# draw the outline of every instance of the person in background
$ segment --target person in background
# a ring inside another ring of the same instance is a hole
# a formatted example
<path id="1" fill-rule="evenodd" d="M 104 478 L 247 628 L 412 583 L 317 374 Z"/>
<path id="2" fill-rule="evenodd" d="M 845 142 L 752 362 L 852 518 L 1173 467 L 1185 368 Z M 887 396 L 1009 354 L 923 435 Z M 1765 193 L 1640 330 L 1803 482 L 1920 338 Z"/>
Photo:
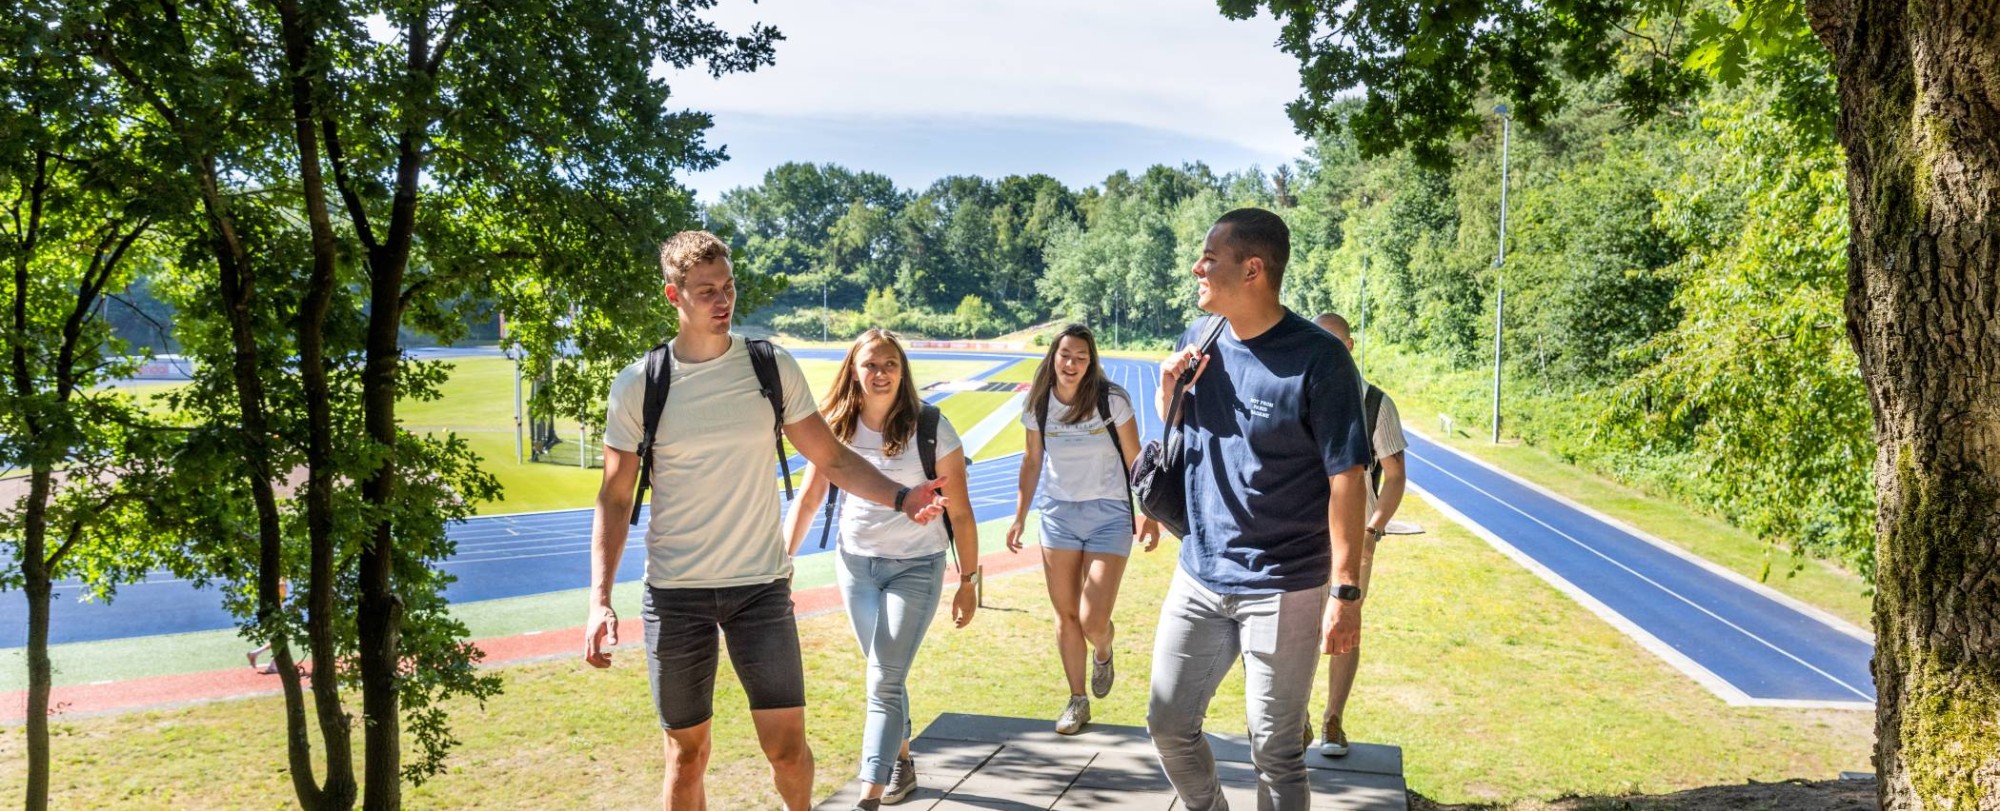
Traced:
<path id="1" fill-rule="evenodd" d="M 1399 507 L 1406 488 L 1405 452 L 1408 444 L 1395 403 L 1381 389 L 1364 381 L 1364 414 L 1371 439 L 1373 458 L 1368 470 L 1370 480 L 1365 507 L 1364 545 L 1360 565 L 1359 585 L 1364 596 L 1372 593 L 1370 588 L 1373 558 L 1378 544 Z M 1330 657 L 1328 703 L 1321 721 L 1318 748 L 1327 757 L 1344 757 L 1351 749 L 1342 719 L 1356 677 L 1360 653 L 1358 648 L 1347 653 Z M 1340 314 L 1328 312 L 1315 317 L 1314 323 L 1334 335 L 1351 354 L 1354 346 L 1348 323 Z M 1308 723 L 1305 739 L 1312 740 L 1311 727 Z"/>
<path id="2" fill-rule="evenodd" d="M 1027 436 L 1019 476 L 1016 516 L 1006 535 L 1009 550 L 1018 551 L 1030 506 L 1039 511 L 1045 583 L 1057 617 L 1057 646 L 1070 694 L 1054 728 L 1060 734 L 1074 734 L 1090 721 L 1090 696 L 1106 698 L 1115 680 L 1113 611 L 1129 554 L 1136 541 L 1150 552 L 1159 543 L 1159 524 L 1136 513 L 1131 499 L 1129 474 L 1140 448 L 1135 413 L 1127 391 L 1106 379 L 1090 328 L 1072 323 L 1057 335 L 1034 377 L 1021 420 Z M 1090 655 L 1089 695 L 1085 694 L 1084 659 Z"/>

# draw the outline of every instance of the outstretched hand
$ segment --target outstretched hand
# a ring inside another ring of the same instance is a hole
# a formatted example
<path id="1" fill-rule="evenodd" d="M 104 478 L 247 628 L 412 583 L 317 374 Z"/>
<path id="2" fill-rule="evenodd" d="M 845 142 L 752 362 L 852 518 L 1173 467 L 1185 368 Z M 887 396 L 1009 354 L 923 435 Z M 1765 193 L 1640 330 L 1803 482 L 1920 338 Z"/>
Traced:
<path id="1" fill-rule="evenodd" d="M 901 511 L 912 520 L 919 524 L 925 524 L 942 514 L 948 504 L 948 498 L 944 496 L 942 491 L 948 480 L 948 476 L 942 474 L 937 478 L 913 487 L 905 498 Z"/>

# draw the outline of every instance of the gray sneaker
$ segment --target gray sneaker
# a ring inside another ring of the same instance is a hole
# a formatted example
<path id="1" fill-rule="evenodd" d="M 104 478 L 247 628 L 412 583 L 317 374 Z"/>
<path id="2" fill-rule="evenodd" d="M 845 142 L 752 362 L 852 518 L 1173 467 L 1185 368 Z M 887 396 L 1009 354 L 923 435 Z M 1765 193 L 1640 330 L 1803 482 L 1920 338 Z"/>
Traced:
<path id="1" fill-rule="evenodd" d="M 904 801 L 917 787 L 917 775 L 914 765 L 913 759 L 898 759 L 893 766 L 891 775 L 880 802 L 885 805 L 892 805 Z"/>
<path id="2" fill-rule="evenodd" d="M 1342 757 L 1348 754 L 1350 750 L 1349 741 L 1345 733 L 1339 716 L 1329 716 L 1323 723 L 1323 736 L 1319 743 L 1319 750 L 1322 755 L 1328 757 Z"/>
<path id="3" fill-rule="evenodd" d="M 1105 698 L 1110 691 L 1115 679 L 1115 669 L 1111 657 L 1098 662 L 1093 656 L 1093 664 L 1090 685 L 1092 695 L 1098 698 Z"/>
<path id="4" fill-rule="evenodd" d="M 1081 695 L 1070 696 L 1069 701 L 1056 722 L 1055 729 L 1059 734 L 1070 735 L 1077 734 L 1091 719 L 1089 699 Z"/>

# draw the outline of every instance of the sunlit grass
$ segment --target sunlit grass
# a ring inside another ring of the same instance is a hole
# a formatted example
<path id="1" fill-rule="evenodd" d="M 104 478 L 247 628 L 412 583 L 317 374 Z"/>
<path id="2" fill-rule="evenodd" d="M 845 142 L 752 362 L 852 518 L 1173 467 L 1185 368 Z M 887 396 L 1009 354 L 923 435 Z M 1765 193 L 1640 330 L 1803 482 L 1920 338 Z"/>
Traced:
<path id="1" fill-rule="evenodd" d="M 1445 802 L 1667 791 L 1701 785 L 1828 777 L 1840 770 L 1867 768 L 1874 717 L 1866 712 L 1731 708 L 1419 501 L 1403 513 L 1432 532 L 1385 542 L 1365 620 L 1365 664 L 1348 721 L 1356 739 L 1402 745 L 1411 788 Z M 408 792 L 410 806 L 434 809 L 570 807 L 586 796 L 603 807 L 636 808 L 658 802 L 660 746 L 638 652 L 627 646 L 610 672 L 594 672 L 572 658 L 501 668 L 507 692 L 481 707 L 459 702 L 450 708 L 462 743 L 445 773 Z M 62 808 L 271 808 L 288 806 L 279 700 L 268 697 L 101 718 L 57 719 L 54 795 Z M 1037 571 L 992 579 L 985 609 L 968 630 L 934 624 L 911 680 L 918 729 L 943 711 L 1053 719 L 1065 696 L 1053 648 L 1053 618 Z M 817 796 L 823 796 L 851 777 L 859 743 L 866 674 L 845 617 L 836 612 L 800 623 L 808 675 L 809 733 L 819 762 Z M 1174 543 L 1151 554 L 1135 554 L 1118 607 L 1120 682 L 1110 698 L 1093 703 L 1097 723 L 1142 725 L 1155 616 L 1174 564 Z M 774 807 L 740 688 L 726 666 L 717 683 L 711 808 Z M 1229 733 L 1243 730 L 1241 668 L 1224 682 L 1210 713 L 1209 728 Z M 0 757 L 16 763 L 26 756 L 21 729 L 0 730 Z M 22 772 L 0 770 L 0 802 L 20 802 Z"/>

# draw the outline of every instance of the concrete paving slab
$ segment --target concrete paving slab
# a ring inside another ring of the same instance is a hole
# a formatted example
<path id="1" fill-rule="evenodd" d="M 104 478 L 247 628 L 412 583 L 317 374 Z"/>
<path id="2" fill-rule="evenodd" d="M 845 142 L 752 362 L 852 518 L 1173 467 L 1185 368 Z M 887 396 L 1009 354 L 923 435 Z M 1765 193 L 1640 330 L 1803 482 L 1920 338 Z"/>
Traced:
<path id="1" fill-rule="evenodd" d="M 1030 809 L 1103 809 L 1107 811 L 1171 811 L 1179 804 L 1143 727 L 1093 725 L 1077 736 L 1056 736 L 1047 720 L 945 714 L 911 742 L 920 777 L 920 790 L 898 808 L 937 811 L 1024 811 Z M 1314 809 L 1326 811 L 1408 811 L 1400 748 L 1360 743 L 1346 758 L 1330 759 L 1309 752 L 1307 762 Z M 1217 759 L 1218 778 L 1233 809 L 1256 809 L 1256 771 L 1249 761 L 1248 741 L 1240 736 L 1209 735 Z M 849 811 L 858 795 L 858 784 L 850 784 L 816 807 L 828 811 Z"/>

